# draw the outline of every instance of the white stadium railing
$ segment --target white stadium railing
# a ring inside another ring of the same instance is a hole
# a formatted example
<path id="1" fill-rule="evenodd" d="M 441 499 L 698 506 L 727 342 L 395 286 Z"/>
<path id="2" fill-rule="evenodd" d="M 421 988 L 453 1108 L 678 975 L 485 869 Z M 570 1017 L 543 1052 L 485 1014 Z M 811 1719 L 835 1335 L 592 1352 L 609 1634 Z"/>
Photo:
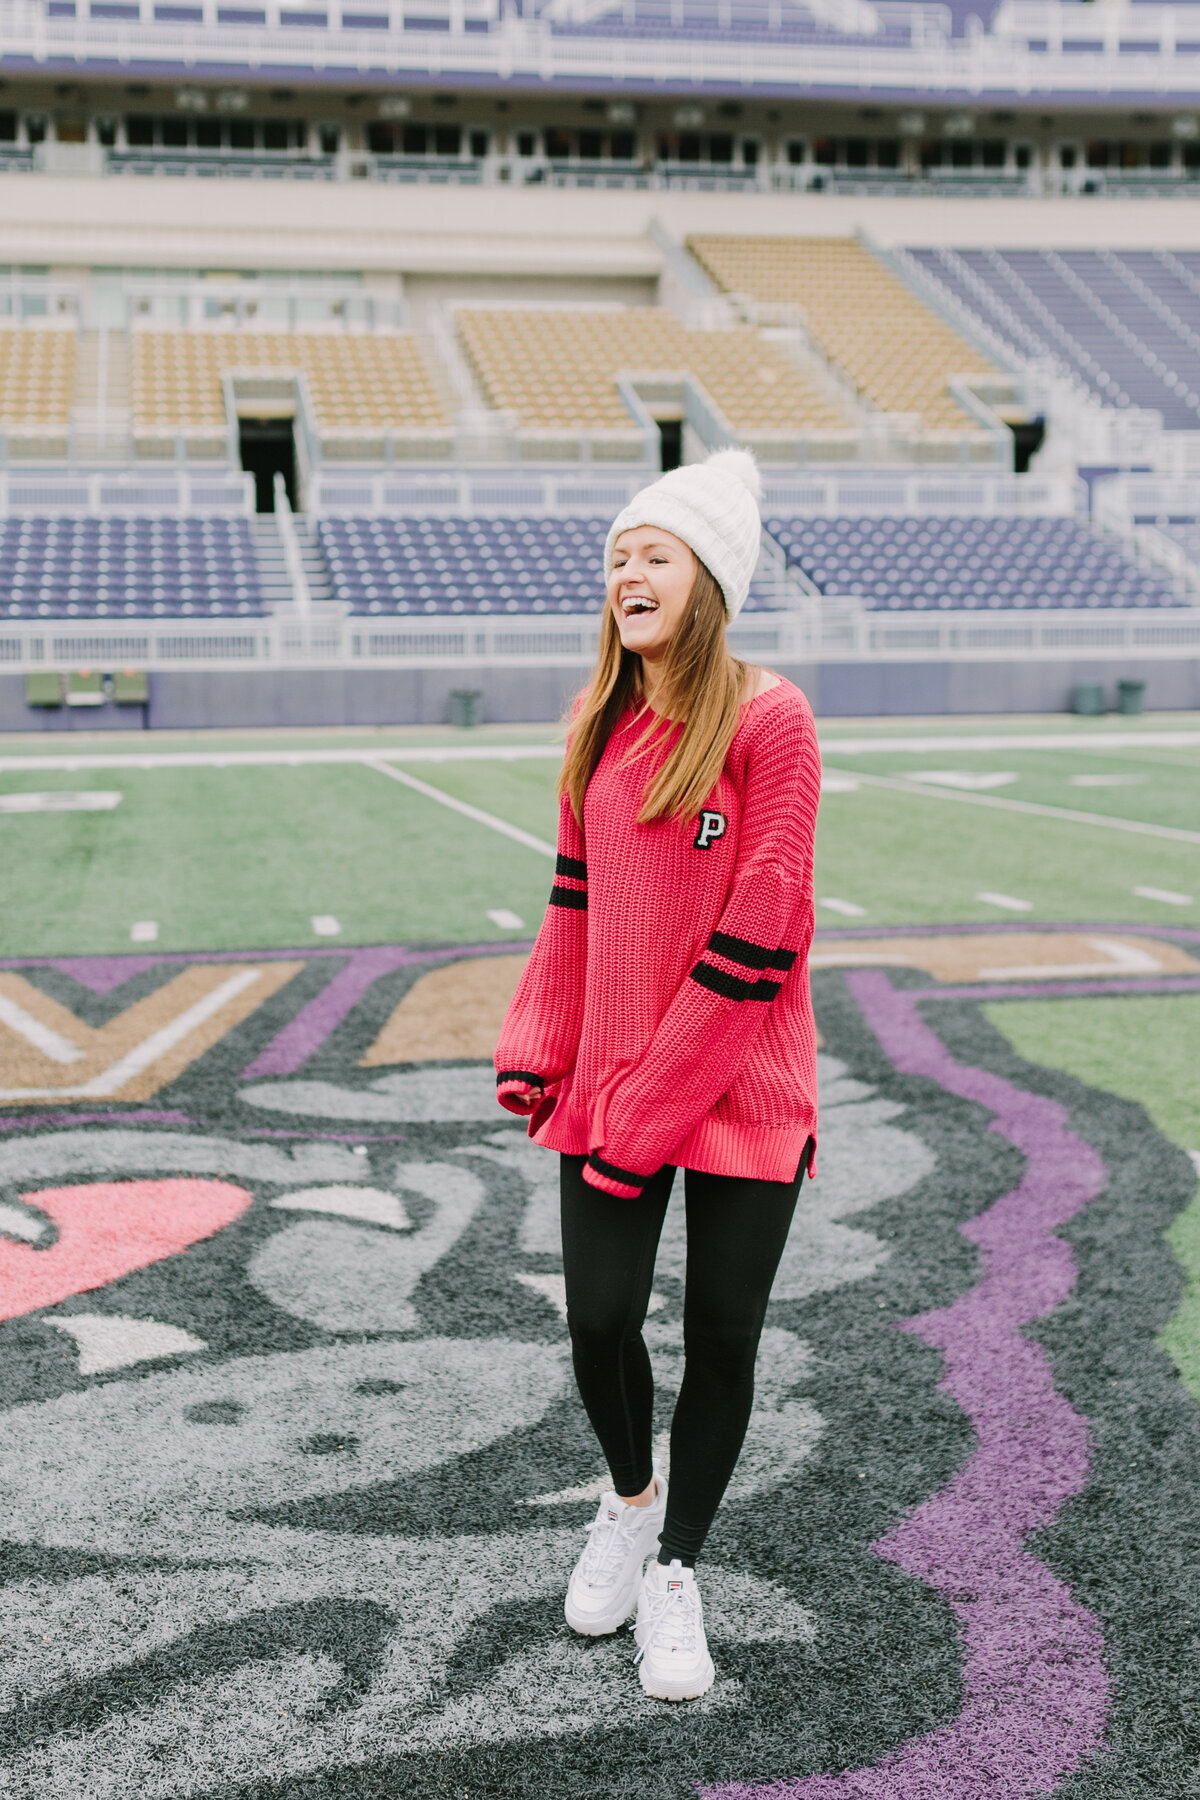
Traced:
<path id="1" fill-rule="evenodd" d="M 908 24 L 910 44 L 858 38 L 829 42 L 687 38 L 681 30 L 656 38 L 555 32 L 547 18 L 490 16 L 493 10 L 455 0 L 438 7 L 438 29 L 405 29 L 401 11 L 379 6 L 380 29 L 298 28 L 282 25 L 280 0 L 238 10 L 261 13 L 262 23 L 222 22 L 216 0 L 202 0 L 203 21 L 186 24 L 155 19 L 153 0 L 128 0 L 119 18 L 53 18 L 33 0 L 6 0 L 0 11 L 6 57 L 38 67 L 72 65 L 82 75 L 93 60 L 127 77 L 142 67 L 188 77 L 196 67 L 269 79 L 273 71 L 335 73 L 338 79 L 424 76 L 438 80 L 556 83 L 624 82 L 651 67 L 659 85 L 701 91 L 706 85 L 822 93 L 837 89 L 972 94 L 1153 96 L 1159 102 L 1194 92 L 1195 80 L 1181 66 L 1192 25 L 1179 26 L 1192 7 L 1138 6 L 1134 18 L 1125 8 L 1019 0 L 1002 8 L 991 32 L 950 37 L 948 8 L 877 4 L 875 11 Z M 488 21 L 490 29 L 468 31 L 467 24 Z"/>
<path id="2" fill-rule="evenodd" d="M 265 669 L 318 668 L 590 665 L 596 650 L 597 615 L 492 615 L 371 618 L 350 615 L 342 608 L 315 605 L 307 618 L 287 608 L 261 620 L 51 621 L 0 622 L 0 670 L 15 672 L 49 667 L 86 666 L 108 670 L 134 664 L 155 670 L 252 666 Z M 819 662 L 1065 660 L 1081 656 L 1126 655 L 1141 660 L 1200 655 L 1200 608 L 972 613 L 872 613 L 856 598 L 826 597 L 781 612 L 743 615 L 729 634 L 734 653 L 775 663 Z"/>

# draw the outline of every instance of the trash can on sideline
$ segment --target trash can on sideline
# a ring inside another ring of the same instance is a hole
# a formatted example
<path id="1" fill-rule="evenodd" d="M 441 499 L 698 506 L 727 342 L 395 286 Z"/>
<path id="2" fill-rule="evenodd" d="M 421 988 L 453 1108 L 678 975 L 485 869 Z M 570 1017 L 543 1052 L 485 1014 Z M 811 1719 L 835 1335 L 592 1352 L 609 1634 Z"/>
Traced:
<path id="1" fill-rule="evenodd" d="M 1144 709 L 1144 700 L 1146 684 L 1145 680 L 1129 679 L 1118 680 L 1117 689 L 1117 712 L 1124 715 L 1140 715 Z"/>
<path id="2" fill-rule="evenodd" d="M 1072 710 L 1076 715 L 1097 716 L 1105 714 L 1106 708 L 1103 685 L 1099 683 L 1077 683 L 1072 692 Z"/>
<path id="3" fill-rule="evenodd" d="M 480 723 L 482 694 L 480 690 L 468 690 L 459 689 L 450 691 L 448 707 L 449 723 L 456 728 L 474 728 Z"/>

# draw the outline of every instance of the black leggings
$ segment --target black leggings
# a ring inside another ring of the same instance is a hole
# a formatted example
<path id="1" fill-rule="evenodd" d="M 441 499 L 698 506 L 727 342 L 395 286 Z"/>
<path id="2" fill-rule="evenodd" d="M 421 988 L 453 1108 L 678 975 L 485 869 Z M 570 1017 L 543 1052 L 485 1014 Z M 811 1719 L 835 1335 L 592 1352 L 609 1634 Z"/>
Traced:
<path id="1" fill-rule="evenodd" d="M 809 1143 L 793 1181 L 777 1182 L 685 1172 L 687 1246 L 684 1321 L 685 1368 L 671 1429 L 671 1476 L 659 1560 L 695 1564 L 743 1445 L 753 1402 L 755 1361 L 769 1295 L 792 1219 L 802 1175 L 812 1152 Z M 636 1496 L 650 1485 L 653 1394 L 652 1368 L 642 1334 L 651 1288 L 655 1258 L 676 1168 L 664 1165 L 635 1201 L 618 1198 L 583 1182 L 583 1156 L 561 1156 L 561 1216 L 567 1304 L 575 1374 L 586 1411 L 608 1462 L 618 1496 Z"/>

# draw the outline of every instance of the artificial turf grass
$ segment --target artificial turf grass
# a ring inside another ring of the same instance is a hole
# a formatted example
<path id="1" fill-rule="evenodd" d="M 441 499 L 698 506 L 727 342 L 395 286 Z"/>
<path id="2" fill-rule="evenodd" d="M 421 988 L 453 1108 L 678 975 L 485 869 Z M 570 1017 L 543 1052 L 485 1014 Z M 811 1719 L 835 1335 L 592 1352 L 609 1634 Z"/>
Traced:
<path id="1" fill-rule="evenodd" d="M 1160 1130 L 1185 1150 L 1200 1153 L 1200 1082 L 1197 1078 L 1196 1046 L 1200 1041 L 1200 994 L 1081 999 L 1077 1000 L 1013 1001 L 984 1008 L 985 1015 L 1028 1061 L 1063 1070 L 1091 1088 L 1106 1090 L 1143 1106 Z M 1187 1285 L 1177 1310 L 1164 1327 L 1161 1339 L 1193 1396 L 1200 1401 L 1200 1187 L 1189 1204 L 1172 1220 L 1166 1238 L 1183 1267 Z"/>
<path id="2" fill-rule="evenodd" d="M 140 770 L 42 773 L 20 779 L 20 788 L 119 788 L 124 800 L 113 811 L 23 814 L 5 817 L 5 904 L 0 922 L 0 955 L 100 954 L 127 950 L 133 921 L 156 920 L 160 950 L 269 949 L 315 942 L 311 916 L 333 914 L 344 942 L 477 941 L 496 935 L 487 911 L 504 906 L 537 928 L 552 878 L 547 858 L 365 767 L 338 765 L 315 768 Z M 11 775 L 1 783 L 10 792 L 19 785 Z"/>
<path id="3" fill-rule="evenodd" d="M 1200 1413 L 1164 1350 L 1163 1333 L 1181 1298 L 1182 1273 L 1165 1240 L 1191 1198 L 1195 1177 L 1188 1158 L 1138 1106 L 1020 1054 L 1008 1039 L 1020 1035 L 1008 1020 L 1031 1002 L 985 1008 L 945 1001 L 930 1015 L 953 1054 L 1064 1105 L 1071 1129 L 1101 1152 L 1109 1176 L 1103 1192 L 1058 1233 L 1072 1245 L 1079 1271 L 1068 1300 L 1030 1329 L 1052 1358 L 1055 1386 L 1087 1420 L 1094 1448 L 1089 1483 L 1029 1545 L 1102 1621 L 1113 1684 L 1109 1740 L 1084 1769 L 1055 1787 L 1056 1800 L 1178 1800 L 1193 1792 L 1200 1745 L 1200 1669 L 1194 1651 L 1200 1635 L 1200 1492 L 1194 1476 L 1200 1456 Z"/>
<path id="4" fill-rule="evenodd" d="M 543 916 L 550 880 L 549 859 L 364 766 L 324 765 L 302 768 L 44 772 L 0 776 L 0 790 L 115 787 L 126 796 L 114 812 L 11 815 L 0 821 L 6 860 L 0 955 L 94 954 L 125 950 L 133 921 L 156 919 L 160 949 L 287 949 L 312 941 L 311 915 L 333 913 L 348 944 L 405 941 L 472 942 L 495 934 L 487 912 L 502 907 L 515 912 L 531 935 Z M 853 793 L 825 795 L 817 824 L 817 893 L 864 905 L 870 925 L 993 922 L 998 914 L 974 895 L 989 888 L 1031 900 L 1032 919 L 1173 925 L 1200 923 L 1200 850 L 1180 844 L 864 787 Z M 555 762 L 421 765 L 421 780 L 552 843 L 556 837 Z M 1171 908 L 1131 893 L 1140 884 L 1192 893 L 1197 905 Z M 818 924 L 833 925 L 835 916 L 818 908 Z"/>

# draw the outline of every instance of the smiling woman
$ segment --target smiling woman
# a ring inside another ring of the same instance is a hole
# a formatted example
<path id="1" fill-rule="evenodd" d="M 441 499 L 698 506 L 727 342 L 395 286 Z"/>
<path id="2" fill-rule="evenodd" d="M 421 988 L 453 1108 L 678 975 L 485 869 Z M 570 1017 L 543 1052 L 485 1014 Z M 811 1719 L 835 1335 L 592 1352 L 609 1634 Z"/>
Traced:
<path id="1" fill-rule="evenodd" d="M 506 1017 L 496 1055 L 498 1099 L 529 1120 L 535 1141 L 559 1152 L 565 1293 L 576 1380 L 613 1478 L 568 1586 L 564 1610 L 571 1629 L 591 1637 L 613 1634 L 636 1609 L 639 1675 L 644 1691 L 665 1701 L 698 1698 L 714 1683 L 694 1565 L 743 1448 L 764 1314 L 805 1171 L 811 1170 L 816 1128 L 816 1045 L 806 959 L 813 928 L 812 849 L 821 774 L 809 704 L 791 684 L 730 656 L 724 629 L 744 603 L 759 550 L 758 471 L 748 453 L 732 451 L 672 472 L 640 493 L 615 520 L 606 540 L 606 599 L 596 671 L 576 710 L 561 782 L 556 885 L 534 951 Z M 672 1428 L 672 1492 L 652 1464 L 653 1381 L 642 1330 L 675 1168 L 687 1171 L 686 1369 Z"/>

